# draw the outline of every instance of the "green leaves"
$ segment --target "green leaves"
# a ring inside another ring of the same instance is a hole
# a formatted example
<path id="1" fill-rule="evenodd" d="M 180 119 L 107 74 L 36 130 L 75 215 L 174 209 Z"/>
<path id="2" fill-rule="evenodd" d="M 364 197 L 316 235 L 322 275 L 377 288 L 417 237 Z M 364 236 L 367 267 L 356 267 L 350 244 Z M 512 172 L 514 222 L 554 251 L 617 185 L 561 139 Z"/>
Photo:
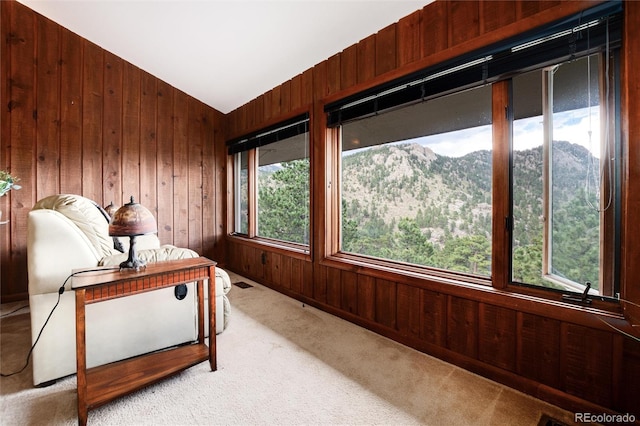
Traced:
<path id="1" fill-rule="evenodd" d="M 12 176 L 9 172 L 0 169 L 0 197 L 3 196 L 12 189 L 17 190 L 21 188 L 21 186 L 15 183 L 20 180 Z"/>

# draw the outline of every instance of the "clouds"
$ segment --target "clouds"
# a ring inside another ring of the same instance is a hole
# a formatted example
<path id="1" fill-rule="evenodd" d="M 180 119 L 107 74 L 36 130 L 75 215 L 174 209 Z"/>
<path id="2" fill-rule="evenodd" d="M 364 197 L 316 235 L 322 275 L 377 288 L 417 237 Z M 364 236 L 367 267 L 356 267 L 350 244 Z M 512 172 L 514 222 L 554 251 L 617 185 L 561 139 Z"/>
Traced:
<path id="1" fill-rule="evenodd" d="M 600 158 L 600 125 L 599 108 L 585 108 L 555 113 L 553 117 L 553 140 L 564 141 L 580 145 L 586 148 L 596 157 Z M 401 143 L 417 143 L 427 146 L 439 155 L 454 157 L 460 157 L 475 151 L 492 149 L 492 125 L 486 125 L 404 141 Z M 542 115 L 515 120 L 513 128 L 513 138 L 514 150 L 526 150 L 542 145 L 544 132 L 543 119 Z"/>

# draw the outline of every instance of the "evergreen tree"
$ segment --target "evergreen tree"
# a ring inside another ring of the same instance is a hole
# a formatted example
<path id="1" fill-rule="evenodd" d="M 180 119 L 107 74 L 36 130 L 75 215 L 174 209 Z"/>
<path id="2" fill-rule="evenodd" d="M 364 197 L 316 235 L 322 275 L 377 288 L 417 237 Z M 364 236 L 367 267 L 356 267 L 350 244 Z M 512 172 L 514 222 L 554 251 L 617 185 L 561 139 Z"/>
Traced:
<path id="1" fill-rule="evenodd" d="M 309 244 L 309 159 L 302 159 L 281 163 L 282 168 L 266 176 L 266 183 L 259 185 L 258 204 L 258 234 L 263 237 L 277 239 L 290 242 L 305 244 Z"/>

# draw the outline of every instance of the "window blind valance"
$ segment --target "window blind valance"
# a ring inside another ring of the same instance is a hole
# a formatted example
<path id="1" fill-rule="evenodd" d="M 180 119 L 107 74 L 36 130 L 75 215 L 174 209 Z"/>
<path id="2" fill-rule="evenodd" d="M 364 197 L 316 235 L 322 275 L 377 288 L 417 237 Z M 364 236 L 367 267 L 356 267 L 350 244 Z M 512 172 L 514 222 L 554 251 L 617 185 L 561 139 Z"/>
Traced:
<path id="1" fill-rule="evenodd" d="M 529 70 L 542 65 L 585 55 L 600 50 L 603 46 L 616 47 L 620 44 L 622 28 L 622 1 L 604 3 L 573 16 L 486 47 L 462 56 L 329 104 L 325 106 L 328 127 L 336 127 L 345 122 L 373 115 L 396 107 L 426 100 L 452 92 L 493 82 L 509 77 L 512 73 Z"/>
<path id="2" fill-rule="evenodd" d="M 289 138 L 303 134 L 309 131 L 309 114 L 306 113 L 273 125 L 250 134 L 231 140 L 227 142 L 229 155 L 231 155 L 280 141 Z"/>

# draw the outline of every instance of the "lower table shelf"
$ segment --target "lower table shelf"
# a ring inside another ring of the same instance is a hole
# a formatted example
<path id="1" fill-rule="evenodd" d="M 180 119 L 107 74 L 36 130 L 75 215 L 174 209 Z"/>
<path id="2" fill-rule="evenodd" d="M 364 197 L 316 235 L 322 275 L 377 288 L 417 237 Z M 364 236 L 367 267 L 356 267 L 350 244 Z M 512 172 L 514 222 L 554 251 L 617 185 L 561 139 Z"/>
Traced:
<path id="1" fill-rule="evenodd" d="M 192 344 L 149 354 L 88 369 L 86 377 L 87 382 L 86 395 L 86 403 L 89 408 L 94 408 L 107 403 L 121 396 L 134 392 L 154 383 L 158 382 L 170 375 L 175 374 L 209 359 L 209 347 L 205 344 Z"/>

